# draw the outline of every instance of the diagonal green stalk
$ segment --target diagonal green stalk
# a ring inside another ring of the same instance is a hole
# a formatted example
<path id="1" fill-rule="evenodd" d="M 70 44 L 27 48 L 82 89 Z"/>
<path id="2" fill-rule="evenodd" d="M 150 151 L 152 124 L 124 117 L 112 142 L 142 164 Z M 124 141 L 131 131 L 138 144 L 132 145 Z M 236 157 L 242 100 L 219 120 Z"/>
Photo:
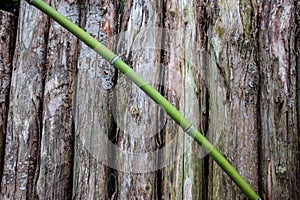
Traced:
<path id="1" fill-rule="evenodd" d="M 170 117 L 182 128 L 184 132 L 190 135 L 197 143 L 203 147 L 214 160 L 230 177 L 249 199 L 254 200 L 260 199 L 259 195 L 254 191 L 235 169 L 215 147 L 195 128 L 192 125 L 175 107 L 165 98 L 147 82 L 140 77 L 137 73 L 112 52 L 94 38 L 68 19 L 58 12 L 53 8 L 41 0 L 25 0 L 36 7 L 60 24 L 86 44 L 123 73 L 138 86 L 150 97 L 165 110 Z"/>

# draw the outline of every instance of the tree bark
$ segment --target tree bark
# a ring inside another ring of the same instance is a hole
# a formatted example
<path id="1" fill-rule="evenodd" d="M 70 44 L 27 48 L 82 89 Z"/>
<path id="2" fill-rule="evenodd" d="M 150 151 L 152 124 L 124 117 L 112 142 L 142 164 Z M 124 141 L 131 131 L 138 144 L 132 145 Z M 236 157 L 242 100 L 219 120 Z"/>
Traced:
<path id="1" fill-rule="evenodd" d="M 116 175 L 112 167 L 105 161 L 112 158 L 108 156 L 109 138 L 114 138 L 114 123 L 112 120 L 112 116 L 110 104 L 115 78 L 115 69 L 111 66 L 102 58 L 94 52 L 87 46 L 80 42 L 79 46 L 78 69 L 78 74 L 76 78 L 75 124 L 75 145 L 74 168 L 73 199 L 115 199 L 111 196 L 117 197 L 115 189 Z M 101 41 L 110 48 L 112 47 L 108 39 L 111 37 L 114 30 L 115 18 L 115 6 L 111 1 L 93 0 L 83 2 L 81 9 L 81 26 L 89 33 L 96 38 Z"/>
<path id="2" fill-rule="evenodd" d="M 259 109 L 260 107 L 260 135 L 259 154 L 260 177 L 261 191 L 265 199 L 269 198 L 276 199 L 299 199 L 299 159 L 294 159 L 299 157 L 299 125 L 297 119 L 299 116 L 297 108 L 297 80 L 297 73 L 296 55 L 297 49 L 295 49 L 297 28 L 295 17 L 300 14 L 294 1 L 286 1 L 283 3 L 273 2 L 266 2 L 258 6 L 258 12 L 260 17 L 258 35 L 258 59 L 261 85 L 259 94 L 260 102 Z M 269 166 L 270 173 L 266 170 Z"/>
<path id="3" fill-rule="evenodd" d="M 227 1 L 218 1 L 218 4 L 211 3 L 211 7 L 216 6 L 212 16 L 216 16 L 212 22 L 212 35 L 209 39 L 211 43 L 209 53 L 212 57 L 210 66 L 211 71 L 210 114 L 212 127 L 218 127 L 219 130 L 213 130 L 214 135 L 220 133 L 218 144 L 223 153 L 253 187 L 259 190 L 264 199 L 284 199 L 288 198 L 299 199 L 298 192 L 299 181 L 294 174 L 299 174 L 299 162 L 296 158 L 299 147 L 299 132 L 297 124 L 296 93 L 296 66 L 294 50 L 295 38 L 295 23 L 294 16 L 297 11 L 292 0 L 281 3 L 273 1 L 256 3 L 255 1 L 241 1 L 237 4 L 231 4 Z M 238 189 L 232 186 L 226 175 L 211 162 L 210 167 L 210 193 L 212 199 L 243 198 Z M 219 92 L 214 94 L 214 90 Z"/>
<path id="4" fill-rule="evenodd" d="M 258 191 L 258 154 L 257 150 L 258 144 L 258 123 L 257 119 L 258 111 L 258 105 L 259 69 L 256 60 L 256 39 L 255 30 L 257 18 L 252 3 L 248 1 L 241 1 L 234 4 L 226 1 L 211 2 L 207 6 L 212 9 L 208 11 L 207 15 L 211 17 L 209 23 L 207 32 L 212 34 L 208 35 L 208 46 L 207 51 L 209 55 L 208 74 L 206 81 L 208 86 L 209 100 L 209 130 L 212 134 L 212 140 L 229 161 L 248 182 L 254 190 Z M 244 195 L 240 191 L 224 172 L 217 166 L 215 162 L 210 161 L 209 168 L 209 186 L 208 199 L 243 199 Z"/>
<path id="5" fill-rule="evenodd" d="M 11 83 L 9 109 L 7 125 L 4 166 L 1 187 L 1 199 L 18 199 L 35 198 L 35 191 L 36 181 L 38 176 L 39 166 L 41 127 L 41 118 L 43 95 L 43 82 L 44 76 L 46 40 L 47 22 L 47 18 L 34 8 L 23 1 L 21 5 L 17 40 L 16 45 L 16 49 L 14 57 Z"/>
<path id="6" fill-rule="evenodd" d="M 4 164 L 5 141 L 6 135 L 7 119 L 9 103 L 9 94 L 11 81 L 12 61 L 13 63 L 14 45 L 15 35 L 14 31 L 15 23 L 15 16 L 8 12 L 0 11 L 0 36 L 1 34 L 0 43 L 0 186 L 1 184 L 1 180 Z"/>
<path id="7" fill-rule="evenodd" d="M 72 199 L 72 181 L 74 138 L 74 122 L 73 111 L 75 84 L 75 79 L 77 64 L 77 47 L 78 39 L 51 19 L 48 29 L 47 42 L 45 79 L 43 91 L 43 110 L 41 123 L 42 125 L 42 130 L 40 152 L 40 157 L 39 176 L 37 182 L 37 192 L 38 198 L 49 199 Z M 49 1 L 52 6 L 75 23 L 79 23 L 79 7 L 77 1 L 56 1 Z"/>
<path id="8" fill-rule="evenodd" d="M 153 199 L 157 197 L 156 165 L 157 158 L 154 152 L 158 149 L 157 138 L 160 133 L 160 110 L 154 102 L 127 78 L 123 75 L 119 73 L 117 85 L 115 89 L 113 105 L 115 109 L 113 112 L 117 127 L 117 148 L 119 153 L 117 156 L 118 182 L 117 186 L 118 190 L 118 199 L 133 199 L 137 197 L 141 199 Z M 125 3 L 123 16 L 121 17 L 119 44 L 117 48 L 118 54 L 129 63 L 132 63 L 132 68 L 157 89 L 159 88 L 161 68 L 160 63 L 160 55 L 159 40 L 161 32 L 155 29 L 147 29 L 147 27 L 154 27 L 161 22 L 162 12 L 160 9 L 162 5 L 159 1 L 145 1 L 133 0 Z"/>
<path id="9" fill-rule="evenodd" d="M 6 49 L 12 49 L 13 35 L 9 36 L 12 21 L 0 14 L 0 78 L 1 82 L 0 123 L 0 143 L 1 199 L 247 199 L 240 190 L 211 158 L 165 114 L 162 110 L 128 79 L 73 36 L 33 7 L 21 1 L 15 53 Z M 134 0 L 126 1 L 90 0 L 86 1 L 62 0 L 48 0 L 50 4 L 118 54 L 126 62 L 160 92 L 192 122 L 194 126 L 207 136 L 237 170 L 264 199 L 300 199 L 299 127 L 300 87 L 300 47 L 299 32 L 300 6 L 298 1 L 211 0 L 192 0 L 152 1 Z M 13 56 L 13 65 L 9 64 Z"/>
<path id="10" fill-rule="evenodd" d="M 195 127 L 203 131 L 203 127 L 200 123 L 200 110 L 202 109 L 200 97 L 200 74 L 197 64 L 198 60 L 197 53 L 201 51 L 200 43 L 197 40 L 197 14 L 196 10 L 197 2 L 193 1 L 166 1 L 164 7 L 164 16 L 163 23 L 164 27 L 171 31 L 165 37 L 169 46 L 168 51 L 165 52 L 163 63 L 167 63 L 164 69 L 164 73 L 165 95 L 171 103 L 181 111 L 192 123 Z M 162 194 L 165 199 L 199 199 L 203 198 L 206 190 L 202 190 L 204 174 L 202 170 L 203 166 L 203 155 L 198 145 L 175 124 L 172 120 L 168 120 L 164 134 L 165 140 L 165 145 L 171 142 L 176 143 L 173 155 L 169 159 L 171 164 L 163 169 L 163 189 Z"/>

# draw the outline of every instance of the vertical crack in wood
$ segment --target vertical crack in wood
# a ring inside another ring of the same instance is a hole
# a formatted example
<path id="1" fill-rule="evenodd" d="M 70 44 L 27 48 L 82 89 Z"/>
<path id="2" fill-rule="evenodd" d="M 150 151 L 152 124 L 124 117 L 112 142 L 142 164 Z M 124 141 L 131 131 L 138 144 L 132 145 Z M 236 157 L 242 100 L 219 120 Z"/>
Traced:
<path id="1" fill-rule="evenodd" d="M 7 12 L 0 10 L 0 37 L 1 35 L 0 42 L 0 95 L 1 93 L 0 100 L 0 194 L 1 192 L 1 185 L 4 166 L 5 149 L 7 126 L 8 117 L 9 103 L 10 95 L 9 97 L 11 83 L 11 79 L 13 64 L 13 57 L 15 48 L 16 38 L 17 17 Z"/>
<path id="2" fill-rule="evenodd" d="M 300 11 L 299 13 L 300 7 L 300 1 L 294 1 L 295 19 L 296 24 L 295 37 L 295 43 L 296 65 L 296 69 L 297 79 L 296 77 L 297 93 L 296 95 L 297 99 L 297 117 L 298 121 L 297 125 L 298 135 L 297 134 L 298 140 L 298 157 L 300 157 Z M 298 177 L 300 174 L 300 159 L 298 159 L 298 167 L 297 165 L 298 171 L 297 169 Z M 300 190 L 298 185 L 298 192 L 297 190 L 298 196 L 294 199 L 300 199 Z"/>
<path id="3" fill-rule="evenodd" d="M 267 193 L 267 200 L 271 200 L 272 198 L 272 180 L 271 175 L 272 177 L 271 170 L 271 162 L 272 161 L 268 160 L 267 171 L 267 190 L 268 188 Z"/>

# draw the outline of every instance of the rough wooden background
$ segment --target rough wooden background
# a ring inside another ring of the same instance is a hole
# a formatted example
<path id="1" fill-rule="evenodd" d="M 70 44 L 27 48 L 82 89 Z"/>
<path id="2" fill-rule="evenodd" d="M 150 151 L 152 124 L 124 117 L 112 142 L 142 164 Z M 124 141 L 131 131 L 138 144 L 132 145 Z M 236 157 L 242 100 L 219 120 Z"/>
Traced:
<path id="1" fill-rule="evenodd" d="M 247 199 L 221 169 L 173 122 L 167 117 L 160 108 L 127 79 L 86 46 L 52 20 L 33 7 L 21 0 L 18 24 L 14 23 L 14 15 L 0 10 L 0 190 L 0 199 L 178 199 Z M 127 0 L 122 7 L 121 1 L 96 0 L 45 0 L 50 4 L 117 53 L 141 75 L 157 89 L 208 137 L 258 193 L 265 199 L 300 199 L 299 127 L 300 87 L 300 21 L 300 1 L 288 0 L 283 1 L 275 0 L 264 1 L 248 0 L 181 0 L 163 1 Z M 159 160 L 150 156 L 170 145 L 166 151 L 161 151 Z M 13 34 L 16 26 L 18 35 Z"/>

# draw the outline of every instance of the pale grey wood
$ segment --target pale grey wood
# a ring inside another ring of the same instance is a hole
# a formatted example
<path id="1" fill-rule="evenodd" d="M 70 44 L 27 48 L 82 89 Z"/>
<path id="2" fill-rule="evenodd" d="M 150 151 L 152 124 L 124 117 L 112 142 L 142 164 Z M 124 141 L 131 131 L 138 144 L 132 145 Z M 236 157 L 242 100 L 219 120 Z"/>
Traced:
<path id="1" fill-rule="evenodd" d="M 116 180 L 116 175 L 107 159 L 113 160 L 114 158 L 109 155 L 108 143 L 110 137 L 115 137 L 113 129 L 114 124 L 111 111 L 110 98 L 114 88 L 115 74 L 115 69 L 86 45 L 81 42 L 79 44 L 78 73 L 76 78 L 75 113 L 75 148 L 73 176 L 73 199 L 115 199 L 111 196 L 117 197 L 115 187 L 112 182 Z M 115 20 L 115 6 L 112 1 L 90 0 L 83 3 L 81 9 L 81 26 L 89 33 L 104 44 L 111 49 L 112 45 L 109 40 L 114 30 Z"/>

